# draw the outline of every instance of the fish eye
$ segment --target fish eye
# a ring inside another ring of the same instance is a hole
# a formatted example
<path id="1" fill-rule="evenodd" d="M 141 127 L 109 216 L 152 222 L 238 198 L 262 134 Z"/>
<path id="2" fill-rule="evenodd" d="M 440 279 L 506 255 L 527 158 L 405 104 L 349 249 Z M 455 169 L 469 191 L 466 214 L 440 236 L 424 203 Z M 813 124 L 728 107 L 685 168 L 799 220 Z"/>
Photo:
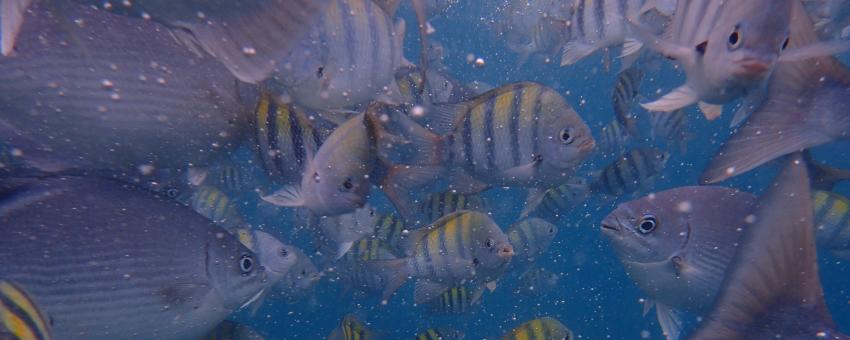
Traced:
<path id="1" fill-rule="evenodd" d="M 344 185 L 342 185 L 345 190 L 351 190 L 353 187 L 354 186 L 352 182 L 351 178 L 347 178 L 343 184 Z"/>
<path id="2" fill-rule="evenodd" d="M 566 128 L 560 131 L 560 138 L 563 143 L 566 144 L 571 144 L 574 140 L 574 136 L 569 132 L 571 132 L 569 128 Z"/>
<path id="3" fill-rule="evenodd" d="M 790 37 L 786 37 L 781 47 L 781 51 L 782 50 L 788 49 L 787 48 L 790 42 Z"/>
<path id="4" fill-rule="evenodd" d="M 554 228 L 549 228 L 549 231 L 547 232 L 551 233 L 549 234 L 554 233 Z"/>
<path id="5" fill-rule="evenodd" d="M 320 181 L 320 176 L 318 172 L 316 172 L 313 174 L 313 178 L 316 183 L 319 183 Z"/>
<path id="6" fill-rule="evenodd" d="M 492 238 L 488 238 L 485 242 L 485 246 L 488 248 L 492 248 L 494 244 L 494 240 Z"/>
<path id="7" fill-rule="evenodd" d="M 288 250 L 287 252 L 286 248 L 281 248 L 280 253 L 282 257 L 287 257 L 288 255 Z"/>
<path id="8" fill-rule="evenodd" d="M 317 68 L 316 77 L 318 78 L 322 78 L 323 74 L 324 68 L 325 67 L 321 66 Z"/>
<path id="9" fill-rule="evenodd" d="M 739 33 L 739 28 L 736 26 L 735 30 L 729 35 L 728 40 L 728 45 L 730 49 L 736 49 L 740 47 L 742 41 L 740 31 Z"/>
<path id="10" fill-rule="evenodd" d="M 175 198 L 178 196 L 179 192 L 176 188 L 170 188 L 166 190 L 166 196 L 170 198 Z"/>
<path id="11" fill-rule="evenodd" d="M 638 231 L 643 234 L 647 234 L 653 231 L 657 227 L 657 222 L 656 218 L 652 215 L 645 215 L 641 220 L 638 226 Z"/>
<path id="12" fill-rule="evenodd" d="M 242 255 L 242 256 L 239 262 L 241 271 L 243 275 L 246 275 L 252 272 L 254 264 L 254 262 L 253 258 L 249 255 Z"/>

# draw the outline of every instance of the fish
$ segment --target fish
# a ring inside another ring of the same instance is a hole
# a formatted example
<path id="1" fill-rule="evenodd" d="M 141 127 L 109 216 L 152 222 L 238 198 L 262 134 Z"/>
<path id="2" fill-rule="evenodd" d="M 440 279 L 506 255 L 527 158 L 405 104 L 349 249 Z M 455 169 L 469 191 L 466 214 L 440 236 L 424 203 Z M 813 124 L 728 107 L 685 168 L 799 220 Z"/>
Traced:
<path id="1" fill-rule="evenodd" d="M 754 195 L 730 188 L 710 186 L 686 186 L 655 193 L 620 205 L 601 222 L 601 231 L 610 244 L 629 276 L 648 297 L 645 310 L 649 310 L 654 303 L 659 323 L 668 339 L 677 339 L 682 331 L 682 311 L 704 315 L 709 312 L 726 274 L 729 265 L 740 247 L 736 247 L 741 237 L 741 228 L 746 228 L 758 201 Z"/>
<path id="2" fill-rule="evenodd" d="M 628 131 L 619 121 L 615 119 L 602 127 L 599 148 L 602 151 L 606 154 L 618 154 L 622 153 L 634 138 Z"/>
<path id="3" fill-rule="evenodd" d="M 21 150 L 24 160 L 43 151 L 53 155 L 54 161 L 65 164 L 64 169 L 135 171 L 139 168 L 183 168 L 190 164 L 205 165 L 213 158 L 223 156 L 235 147 L 248 123 L 249 112 L 256 102 L 256 90 L 251 86 L 241 83 L 213 58 L 200 58 L 177 43 L 162 24 L 149 20 L 128 18 L 72 2 L 53 7 L 36 1 L 23 14 L 25 20 L 19 32 L 14 55 L 0 58 L 0 106 L 4 108 L 0 118 L 0 141 Z M 69 18 L 91 25 L 74 24 Z"/>
<path id="4" fill-rule="evenodd" d="M 490 186 L 551 187 L 560 184 L 595 149 L 595 141 L 583 120 L 556 91 L 538 83 L 521 82 L 506 85 L 483 94 L 467 102 L 431 108 L 429 115 L 433 120 L 432 131 L 417 124 L 403 115 L 395 115 L 390 119 L 402 127 L 402 134 L 417 150 L 415 159 L 408 164 L 395 164 L 390 166 L 380 186 L 402 215 L 409 219 L 413 210 L 411 190 L 432 187 L 441 177 L 448 177 L 449 189 L 464 193 L 474 193 Z"/>
<path id="5" fill-rule="evenodd" d="M 292 251 L 296 259 L 296 261 L 292 268 L 271 288 L 271 293 L 273 298 L 282 299 L 286 302 L 292 304 L 297 303 L 312 292 L 315 286 L 325 274 L 319 271 L 310 258 L 299 248 L 293 247 Z"/>
<path id="6" fill-rule="evenodd" d="M 813 190 L 830 191 L 840 182 L 846 181 L 850 180 L 850 170 L 833 167 L 819 162 L 812 157 L 811 153 L 808 150 L 803 152 L 804 157 L 808 166 L 808 172 L 810 175 L 810 179 Z"/>
<path id="7" fill-rule="evenodd" d="M 368 340 L 377 339 L 378 335 L 367 327 L 358 317 L 353 314 L 348 314 L 343 319 L 337 328 L 333 330 L 331 334 L 327 338 L 327 340 Z"/>
<path id="8" fill-rule="evenodd" d="M 807 20 L 804 13 L 792 14 L 800 4 L 793 0 L 732 2 L 715 0 L 678 1 L 671 29 L 671 40 L 665 40 L 657 37 L 636 25 L 632 25 L 642 41 L 663 55 L 680 62 L 687 76 L 687 82 L 654 102 L 640 104 L 649 111 L 673 111 L 697 103 L 707 120 L 714 120 L 722 114 L 723 105 L 739 98 L 744 99 L 740 110 L 734 115 L 732 126 L 737 125 L 753 109 L 758 108 L 764 99 L 765 88 L 772 74 L 778 65 L 797 60 L 809 64 L 812 57 L 827 56 L 845 49 L 842 43 L 824 44 L 802 44 L 793 20 Z"/>
<path id="9" fill-rule="evenodd" d="M 440 294 L 440 296 L 432 300 L 427 302 L 430 311 L 443 314 L 464 314 L 470 311 L 473 306 L 480 298 L 480 294 L 476 296 L 476 292 L 471 291 L 466 285 L 459 285 L 461 286 L 452 287 Z"/>
<path id="10" fill-rule="evenodd" d="M 651 138 L 657 141 L 662 140 L 668 143 L 678 145 L 679 151 L 684 155 L 687 151 L 687 143 L 691 138 L 690 134 L 687 130 L 687 118 L 684 110 L 680 109 L 675 111 L 665 112 L 650 112 L 651 122 Z"/>
<path id="11" fill-rule="evenodd" d="M 367 205 L 349 214 L 319 217 L 318 222 L 317 231 L 319 235 L 316 244 L 327 244 L 326 252 L 336 260 L 345 255 L 351 248 L 358 241 L 373 234 L 378 216 L 376 216 L 373 208 Z"/>
<path id="12" fill-rule="evenodd" d="M 40 308 L 25 290 L 21 287 L 13 282 L 5 280 L 0 280 L 0 338 L 11 340 L 52 340 L 50 321 Z"/>
<path id="13" fill-rule="evenodd" d="M 519 278 L 518 289 L 518 293 L 533 296 L 542 296 L 556 289 L 558 286 L 560 275 L 549 271 L 542 267 L 537 267 L 524 272 Z"/>
<path id="14" fill-rule="evenodd" d="M 279 60 L 295 47 L 297 42 L 308 33 L 312 23 L 319 19 L 324 9 L 329 4 L 328 0 L 305 1 L 297 0 L 278 0 L 268 1 L 256 0 L 242 1 L 238 5 L 224 6 L 203 1 L 187 1 L 177 3 L 153 0 L 139 0 L 131 2 L 106 2 L 91 0 L 76 0 L 77 3 L 93 6 L 100 10 L 130 15 L 135 18 L 150 19 L 165 27 L 189 50 L 198 51 L 203 50 L 220 62 L 237 78 L 247 83 L 256 83 L 268 77 L 276 67 Z M 22 25 L 30 19 L 26 16 L 32 0 L 4 0 L 2 10 L 2 35 L 0 39 L 0 50 L 3 56 L 14 56 L 26 38 L 22 32 Z M 264 43 L 273 40 L 274 44 Z"/>
<path id="15" fill-rule="evenodd" d="M 369 293 L 381 293 L 385 285 L 382 276 L 372 272 L 368 262 L 376 260 L 388 260 L 397 258 L 386 242 L 380 239 L 368 237 L 359 240 L 343 257 L 334 263 L 335 271 L 339 274 L 345 288 L 352 288 Z"/>
<path id="16" fill-rule="evenodd" d="M 535 260 L 545 253 L 557 235 L 558 229 L 556 225 L 539 218 L 526 218 L 516 222 L 509 227 L 507 233 L 508 239 L 513 247 L 515 253 L 511 261 L 511 266 L 522 268 L 534 264 Z"/>
<path id="17" fill-rule="evenodd" d="M 323 131 L 311 120 L 308 112 L 297 105 L 279 103 L 267 92 L 263 92 L 254 111 L 255 129 L 252 144 L 266 174 L 275 182 L 281 184 L 295 184 L 300 183 L 308 163 L 308 156 L 315 155 L 330 133 Z"/>
<path id="18" fill-rule="evenodd" d="M 850 198 L 834 192 L 814 190 L 812 192 L 812 202 L 814 209 L 814 220 L 816 239 L 818 247 L 827 249 L 834 256 L 850 261 Z"/>
<path id="19" fill-rule="evenodd" d="M 850 70 L 833 57 L 818 57 L 814 59 L 781 63 L 772 76 L 764 103 L 750 115 L 746 122 L 722 145 L 700 176 L 700 184 L 716 183 L 752 170 L 771 160 L 787 154 L 840 140 L 846 140 L 850 134 L 850 114 L 840 108 L 848 104 L 848 93 L 850 86 Z M 789 49 L 805 48 L 809 46 L 820 46 L 811 22 L 799 4 L 795 4 Z"/>
<path id="20" fill-rule="evenodd" d="M 499 39 L 505 42 L 507 48 L 518 54 L 517 68 L 523 67 L 532 57 L 537 56 L 544 58 L 553 57 L 561 48 L 564 42 L 569 36 L 569 27 L 568 22 L 570 6 L 565 2 L 549 0 L 541 1 L 508 1 L 503 9 L 500 20 L 496 21 L 496 29 Z"/>
<path id="21" fill-rule="evenodd" d="M 401 97 L 393 80 L 394 72 L 402 65 L 403 55 L 402 50 L 406 23 L 400 19 L 394 24 L 391 17 L 371 0 L 331 0 L 318 22 L 312 29 L 280 63 L 275 73 L 265 84 L 277 95 L 290 98 L 294 102 L 310 109 L 323 110 L 334 110 L 343 109 L 379 100 L 389 103 L 397 102 Z"/>
<path id="22" fill-rule="evenodd" d="M 585 178 L 575 177 L 558 186 L 544 190 L 539 190 L 529 193 L 529 197 L 521 214 L 523 218 L 531 216 L 547 219 L 558 219 L 565 216 L 577 206 L 583 202 L 588 198 L 590 191 L 589 184 Z"/>
<path id="23" fill-rule="evenodd" d="M 365 206 L 373 181 L 380 181 L 371 174 L 379 168 L 379 142 L 382 132 L 380 124 L 372 113 L 377 112 L 379 105 L 373 103 L 366 113 L 359 114 L 338 127 L 328 138 L 314 155 L 309 155 L 307 165 L 303 174 L 300 186 L 285 186 L 271 194 L 262 197 L 263 200 L 274 205 L 285 207 L 304 207 L 317 216 L 335 216 L 352 212 Z"/>
<path id="24" fill-rule="evenodd" d="M 247 225 L 244 218 L 238 207 L 239 203 L 233 200 L 225 193 L 216 187 L 208 185 L 202 185 L 180 193 L 175 199 L 216 224 L 226 229 L 238 227 Z"/>
<path id="25" fill-rule="evenodd" d="M 463 210 L 470 210 L 486 212 L 487 208 L 487 204 L 483 197 L 474 194 L 470 195 L 461 194 L 456 192 L 448 191 L 443 192 L 431 193 L 420 205 L 420 212 L 425 215 L 428 222 L 434 221 L 448 214 Z"/>
<path id="26" fill-rule="evenodd" d="M 465 337 L 465 333 L 461 331 L 447 328 L 443 327 L 437 328 L 430 328 L 422 331 L 417 334 L 414 338 L 416 340 L 463 340 Z"/>
<path id="27" fill-rule="evenodd" d="M 229 320 L 224 320 L 204 337 L 200 338 L 202 340 L 265 340 L 266 338 L 250 327 L 240 323 Z"/>
<path id="28" fill-rule="evenodd" d="M 620 72 L 612 95 L 612 101 L 616 120 L 626 129 L 630 135 L 636 137 L 640 136 L 640 132 L 637 125 L 638 123 L 636 115 L 633 113 L 631 108 L 639 92 L 641 83 L 644 77 L 644 73 L 640 68 L 632 66 Z"/>
<path id="29" fill-rule="evenodd" d="M 575 337 L 570 329 L 569 329 L 558 320 L 554 318 L 546 316 L 528 321 L 518 326 L 502 337 L 503 340 L 518 340 L 522 339 L 537 340 L 571 340 Z"/>
<path id="30" fill-rule="evenodd" d="M 591 192 L 612 197 L 616 197 L 648 189 L 664 169 L 669 158 L 669 153 L 656 148 L 637 148 L 631 150 L 596 174 L 590 185 Z"/>
<path id="31" fill-rule="evenodd" d="M 50 316 L 53 336 L 60 339 L 76 338 L 82 334 L 88 339 L 180 339 L 201 337 L 232 313 L 254 301 L 270 286 L 264 266 L 257 256 L 226 231 L 185 207 L 147 191 L 106 179 L 73 177 L 55 177 L 43 179 L 23 179 L 5 183 L 0 211 L 0 228 L 5 235 L 0 241 L 0 277 L 26 288 L 33 300 L 37 301 L 45 314 Z"/>
<path id="32" fill-rule="evenodd" d="M 850 338 L 838 331 L 824 299 L 824 293 L 819 276 L 814 228 L 813 208 L 806 166 L 800 154 L 796 153 L 788 157 L 780 173 L 760 198 L 754 214 L 754 223 L 744 228 L 741 233 L 739 250 L 733 260 L 709 315 L 692 335 L 694 339 L 822 338 L 845 339 Z"/>
<path id="33" fill-rule="evenodd" d="M 229 157 L 211 166 L 202 168 L 192 167 L 187 170 L 187 176 L 190 183 L 197 185 L 209 185 L 220 189 L 224 192 L 231 193 L 236 193 L 244 191 L 249 191 L 257 188 L 259 183 L 253 172 L 255 167 L 253 161 L 245 162 L 239 162 Z"/>
<path id="34" fill-rule="evenodd" d="M 371 236 L 385 244 L 395 254 L 403 254 L 406 252 L 403 248 L 406 244 L 405 240 L 409 237 L 410 232 L 412 228 L 409 228 L 402 217 L 395 213 L 383 213 L 375 212 L 375 221 L 373 234 Z"/>
<path id="35" fill-rule="evenodd" d="M 263 263 L 268 281 L 272 283 L 276 283 L 282 279 L 296 264 L 299 260 L 298 249 L 291 245 L 285 244 L 276 237 L 265 231 L 243 227 L 230 230 L 231 233 L 237 236 L 238 240 L 246 247 L 256 254 L 259 260 Z"/>
<path id="36" fill-rule="evenodd" d="M 426 227 L 412 231 L 405 256 L 399 259 L 374 261 L 370 263 L 372 271 L 381 275 L 386 283 L 381 301 L 387 301 L 396 290 L 410 278 L 415 278 L 414 302 L 420 304 L 435 298 L 452 287 L 462 282 L 471 281 L 483 286 L 495 280 L 502 275 L 514 254 L 514 250 L 507 237 L 489 216 L 480 212 L 462 211 L 447 215 Z"/>

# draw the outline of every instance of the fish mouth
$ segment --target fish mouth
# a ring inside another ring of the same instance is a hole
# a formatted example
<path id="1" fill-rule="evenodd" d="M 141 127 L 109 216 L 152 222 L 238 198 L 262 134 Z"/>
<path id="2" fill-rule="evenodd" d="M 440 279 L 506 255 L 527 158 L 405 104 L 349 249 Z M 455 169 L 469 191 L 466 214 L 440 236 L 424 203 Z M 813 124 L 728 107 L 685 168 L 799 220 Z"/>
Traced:
<path id="1" fill-rule="evenodd" d="M 503 247 L 498 251 L 497 255 L 499 258 L 504 260 L 511 259 L 515 254 L 513 247 L 511 245 L 507 245 Z"/>
<path id="2" fill-rule="evenodd" d="M 607 217 L 602 221 L 601 226 L 601 232 L 606 233 L 616 234 L 621 232 L 620 223 L 619 219 L 612 214 Z"/>
<path id="3" fill-rule="evenodd" d="M 583 152 L 589 152 L 593 150 L 596 146 L 596 141 L 592 138 L 588 138 L 580 144 L 578 145 L 578 149 Z"/>
<path id="4" fill-rule="evenodd" d="M 758 58 L 748 58 L 741 60 L 736 63 L 736 69 L 734 73 L 737 76 L 753 79 L 760 78 L 766 75 L 766 73 L 771 69 L 771 63 L 770 63 Z"/>

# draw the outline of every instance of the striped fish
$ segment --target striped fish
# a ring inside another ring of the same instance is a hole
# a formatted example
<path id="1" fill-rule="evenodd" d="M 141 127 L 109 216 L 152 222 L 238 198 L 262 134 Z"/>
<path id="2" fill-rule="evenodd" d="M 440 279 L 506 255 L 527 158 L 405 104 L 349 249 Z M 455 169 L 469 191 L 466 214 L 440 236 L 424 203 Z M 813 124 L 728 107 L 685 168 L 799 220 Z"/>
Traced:
<path id="1" fill-rule="evenodd" d="M 820 248 L 828 249 L 833 255 L 841 258 L 850 261 L 850 199 L 842 195 L 832 192 L 816 190 L 812 192 L 814 209 L 814 217 L 817 243 Z"/>
<path id="2" fill-rule="evenodd" d="M 683 109 L 667 112 L 651 112 L 651 135 L 654 140 L 663 140 L 669 143 L 673 143 L 677 144 L 681 153 L 684 154 L 687 150 L 687 143 L 690 137 L 687 131 L 686 114 Z"/>
<path id="3" fill-rule="evenodd" d="M 486 203 L 482 197 L 474 194 L 466 195 L 451 191 L 443 191 L 445 192 L 434 193 L 430 194 L 426 200 L 421 203 L 420 210 L 425 216 L 428 222 L 434 221 L 448 214 L 462 210 L 470 210 L 486 212 L 487 207 Z"/>
<path id="4" fill-rule="evenodd" d="M 616 119 L 621 125 L 625 127 L 629 134 L 634 137 L 639 137 L 637 116 L 632 111 L 632 106 L 639 92 L 641 83 L 645 73 L 637 67 L 632 66 L 620 72 L 612 96 L 612 102 Z"/>
<path id="5" fill-rule="evenodd" d="M 631 134 L 627 130 L 616 118 L 606 125 L 602 127 L 600 142 L 600 150 L 606 154 L 619 154 L 624 150 L 633 138 Z"/>
<path id="6" fill-rule="evenodd" d="M 507 235 L 509 240 L 515 251 L 515 254 L 511 262 L 512 267 L 520 266 L 520 267 L 532 265 L 536 259 L 548 249 L 558 232 L 558 228 L 554 225 L 546 221 L 539 218 L 528 218 L 519 221 L 511 225 L 508 229 Z"/>
<path id="7" fill-rule="evenodd" d="M 327 340 L 372 340 L 377 338 L 376 334 L 372 331 L 360 320 L 354 314 L 349 314 L 344 317 L 339 326 L 327 337 Z"/>
<path id="8" fill-rule="evenodd" d="M 300 182 L 309 158 L 316 153 L 326 137 L 325 133 L 316 128 L 306 112 L 297 105 L 278 104 L 269 94 L 262 94 L 254 115 L 255 127 L 255 149 L 263 167 L 271 179 L 282 184 L 294 184 Z"/>
<path id="9" fill-rule="evenodd" d="M 176 200 L 189 207 L 196 212 L 218 225 L 228 229 L 246 225 L 237 203 L 228 197 L 228 195 L 217 188 L 209 185 L 201 185 L 179 195 Z"/>
<path id="10" fill-rule="evenodd" d="M 507 334 L 502 337 L 503 340 L 573 340 L 574 337 L 571 331 L 559 321 L 551 317 L 541 317 L 543 318 L 534 319 L 526 322 L 517 327 Z"/>
<path id="11" fill-rule="evenodd" d="M 350 251 L 343 256 L 335 265 L 336 269 L 346 286 L 355 289 L 370 293 L 381 293 L 385 285 L 381 276 L 371 272 L 370 267 L 366 265 L 370 261 L 395 259 L 396 257 L 386 243 L 380 239 L 372 238 L 365 238 L 356 242 Z"/>
<path id="12" fill-rule="evenodd" d="M 447 314 L 463 314 L 471 310 L 472 306 L 476 301 L 474 298 L 476 294 L 468 289 L 466 285 L 461 285 L 459 286 L 451 287 L 440 295 L 439 297 L 428 302 L 429 310 L 436 313 Z"/>
<path id="13" fill-rule="evenodd" d="M 669 159 L 669 153 L 655 148 L 638 148 L 629 151 L 620 158 L 606 167 L 596 175 L 590 186 L 592 193 L 601 194 L 615 197 L 636 192 L 640 190 L 648 189 L 654 180 L 661 172 Z"/>
<path id="14" fill-rule="evenodd" d="M 0 339 L 9 340 L 51 340 L 50 321 L 28 294 L 23 288 L 12 282 L 4 280 L 0 280 Z"/>
<path id="15" fill-rule="evenodd" d="M 488 215 L 477 212 L 463 211 L 448 215 L 436 221 L 428 227 L 412 231 L 407 252 L 408 257 L 399 259 L 373 262 L 375 272 L 383 276 L 387 283 L 382 300 L 387 300 L 395 291 L 411 277 L 417 278 L 414 297 L 414 303 L 422 303 L 438 296 L 446 290 L 460 282 L 472 281 L 482 285 L 498 278 L 504 271 L 514 252 L 506 236 Z"/>
<path id="16" fill-rule="evenodd" d="M 521 215 L 523 217 L 534 216 L 549 219 L 553 219 L 558 220 L 565 216 L 577 206 L 587 199 L 590 189 L 586 179 L 576 177 L 559 186 L 545 190 L 538 190 L 531 192 Z"/>
<path id="17" fill-rule="evenodd" d="M 224 320 L 205 336 L 198 340 L 265 340 L 265 337 L 264 337 L 251 328 L 242 324 L 228 320 Z"/>
<path id="18" fill-rule="evenodd" d="M 319 25 L 315 26 L 310 34 L 282 63 L 271 82 L 273 88 L 280 89 L 297 103 L 316 110 L 340 109 L 367 103 L 380 96 L 396 97 L 400 100 L 400 95 L 394 81 L 394 72 L 401 66 L 403 41 L 405 26 L 401 19 L 396 26 L 387 14 L 371 0 L 331 0 L 324 13 Z M 387 93 L 386 88 L 391 88 L 391 93 Z"/>
<path id="19" fill-rule="evenodd" d="M 410 229 L 402 218 L 396 214 L 384 214 L 376 213 L 376 216 L 373 237 L 383 242 L 396 254 L 404 254 L 405 250 L 403 249 L 404 241 L 409 235 Z"/>
<path id="20" fill-rule="evenodd" d="M 463 340 L 465 336 L 464 332 L 456 330 L 445 328 L 439 327 L 441 328 L 430 328 L 420 332 L 414 338 L 414 340 Z"/>
<path id="21" fill-rule="evenodd" d="M 633 36 L 627 20 L 637 21 L 648 9 L 644 8 L 644 0 L 574 0 L 569 23 L 570 35 L 563 49 L 561 61 L 561 66 L 571 65 L 601 49 L 615 46 L 623 45 L 622 57 L 626 57 L 636 54 L 644 45 Z"/>
<path id="22" fill-rule="evenodd" d="M 317 229 L 318 233 L 318 238 L 314 244 L 321 250 L 329 255 L 332 255 L 334 260 L 338 259 L 346 255 L 355 243 L 360 240 L 369 237 L 373 232 L 378 219 L 372 207 L 367 205 L 351 213 L 335 216 L 325 216 L 319 218 Z"/>

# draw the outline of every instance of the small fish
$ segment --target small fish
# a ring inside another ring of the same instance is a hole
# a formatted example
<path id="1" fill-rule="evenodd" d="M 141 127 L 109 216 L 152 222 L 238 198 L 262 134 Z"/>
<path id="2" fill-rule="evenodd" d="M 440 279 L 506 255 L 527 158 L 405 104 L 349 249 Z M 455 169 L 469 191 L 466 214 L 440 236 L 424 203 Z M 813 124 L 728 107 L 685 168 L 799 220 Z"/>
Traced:
<path id="1" fill-rule="evenodd" d="M 561 48 L 568 34 L 568 21 L 563 19 L 548 17 L 543 17 L 538 24 L 533 27 L 526 36 L 521 36 L 511 39 L 506 39 L 506 45 L 509 49 L 518 54 L 517 69 L 526 64 L 533 57 L 540 56 L 544 62 L 548 63 Z M 514 37 L 517 35 L 508 35 L 508 37 Z"/>
<path id="2" fill-rule="evenodd" d="M 832 192 L 815 190 L 813 193 L 814 219 L 815 231 L 819 247 L 828 249 L 832 255 L 850 261 L 850 199 L 842 195 Z"/>
<path id="3" fill-rule="evenodd" d="M 626 148 L 633 138 L 633 137 L 623 125 L 616 119 L 602 127 L 600 142 L 600 150 L 607 154 L 620 154 Z"/>
<path id="4" fill-rule="evenodd" d="M 250 327 L 230 320 L 224 320 L 205 336 L 198 340 L 265 340 L 265 338 Z"/>
<path id="5" fill-rule="evenodd" d="M 399 215 L 394 213 L 388 214 L 384 214 L 376 213 L 373 237 L 383 242 L 396 254 L 404 254 L 405 250 L 401 247 L 405 244 L 404 240 L 409 236 L 410 230 L 407 226 L 406 222 Z"/>
<path id="6" fill-rule="evenodd" d="M 515 254 L 511 262 L 511 266 L 520 266 L 520 267 L 532 265 L 536 259 L 547 251 L 558 232 L 558 228 L 554 225 L 540 218 L 527 218 L 519 221 L 511 225 L 508 229 L 507 235 L 509 241 L 513 247 Z"/>
<path id="7" fill-rule="evenodd" d="M 616 197 L 648 189 L 665 167 L 669 157 L 669 153 L 655 148 L 638 148 L 630 151 L 598 173 L 590 186 L 592 192 L 609 196 Z"/>
<path id="8" fill-rule="evenodd" d="M 517 68 L 521 67 L 533 56 L 551 57 L 560 50 L 564 40 L 569 38 L 569 27 L 568 23 L 570 6 L 568 2 L 553 0 L 527 1 L 514 0 L 505 2 L 504 6 L 498 8 L 501 15 L 494 21 L 499 40 L 504 41 L 508 49 L 519 54 Z"/>
<path id="9" fill-rule="evenodd" d="M 270 282 L 275 283 L 282 279 L 296 265 L 299 260 L 297 250 L 294 246 L 285 244 L 275 237 L 265 231 L 247 228 L 238 228 L 233 230 L 230 230 L 232 234 L 236 235 L 240 242 L 249 249 L 255 253 L 263 265 Z"/>
<path id="10" fill-rule="evenodd" d="M 538 267 L 527 271 L 520 276 L 518 285 L 519 293 L 534 296 L 542 296 L 556 289 L 558 285 L 560 277 L 557 273 L 551 272 L 542 267 Z"/>
<path id="11" fill-rule="evenodd" d="M 543 317 L 528 321 L 516 327 L 510 332 L 502 337 L 503 340 L 519 340 L 523 339 L 534 340 L 574 340 L 573 333 L 557 319 L 550 317 Z"/>
<path id="12" fill-rule="evenodd" d="M 238 207 L 238 203 L 230 199 L 227 194 L 223 192 L 216 187 L 207 185 L 202 185 L 183 192 L 183 193 L 176 197 L 177 201 L 189 207 L 196 212 L 220 226 L 227 229 L 246 225 L 243 216 Z"/>
<path id="13" fill-rule="evenodd" d="M 669 143 L 674 143 L 678 145 L 681 153 L 685 154 L 687 150 L 687 145 L 690 135 L 687 130 L 686 117 L 684 110 L 680 109 L 675 111 L 665 112 L 651 112 L 651 136 L 653 140 L 663 140 Z"/>
<path id="14" fill-rule="evenodd" d="M 168 339 L 195 339 L 202 336 L 233 312 L 256 300 L 271 284 L 259 258 L 230 234 L 189 209 L 147 191 L 104 179 L 63 177 L 38 180 L 22 180 L 11 189 L 5 188 L 3 205 L 0 209 L 0 229 L 5 232 L 0 241 L 0 276 L 25 287 L 30 295 L 51 318 L 54 338 L 73 339 L 84 333 L 86 339 L 126 339 L 145 338 Z"/>
<path id="15" fill-rule="evenodd" d="M 330 255 L 333 255 L 333 259 L 338 259 L 345 255 L 351 248 L 358 241 L 373 234 L 378 216 L 375 215 L 373 208 L 367 205 L 351 213 L 335 216 L 326 216 L 318 218 L 318 233 L 320 234 L 316 243 L 322 245 L 326 244 L 328 248 L 326 252 Z"/>
<path id="16" fill-rule="evenodd" d="M 411 277 L 417 279 L 414 294 L 414 303 L 422 303 L 437 297 L 450 288 L 462 282 L 471 281 L 482 286 L 493 281 L 503 274 L 509 261 L 514 256 L 514 251 L 506 236 L 490 217 L 485 214 L 477 212 L 462 211 L 445 216 L 427 227 L 412 231 L 406 253 L 407 257 L 394 260 L 373 261 L 374 271 L 381 274 L 387 284 L 383 296 L 385 302 L 392 294 Z"/>
<path id="17" fill-rule="evenodd" d="M 427 199 L 420 204 L 420 210 L 425 216 L 428 222 L 434 221 L 448 214 L 463 210 L 469 210 L 486 212 L 487 204 L 481 196 L 473 194 L 469 195 L 448 191 L 433 193 L 429 195 Z"/>
<path id="18" fill-rule="evenodd" d="M 334 264 L 336 271 L 344 282 L 345 288 L 352 288 L 369 293 L 379 293 L 383 291 L 385 285 L 382 276 L 372 272 L 368 265 L 369 261 L 382 260 L 389 260 L 397 258 L 390 248 L 388 244 L 380 239 L 367 237 L 356 242 L 352 249 Z"/>
<path id="19" fill-rule="evenodd" d="M 377 338 L 377 334 L 371 330 L 360 320 L 353 314 L 348 314 L 343 319 L 339 325 L 327 338 L 327 340 L 373 340 Z"/>
<path id="20" fill-rule="evenodd" d="M 577 206 L 587 199 L 590 189 L 586 179 L 575 177 L 565 183 L 553 188 L 531 192 L 521 215 L 521 217 L 535 216 L 537 217 L 558 219 L 565 216 Z"/>
<path id="21" fill-rule="evenodd" d="M 272 287 L 272 292 L 275 297 L 279 297 L 283 299 L 288 303 L 296 303 L 311 293 L 324 274 L 320 272 L 308 256 L 300 249 L 293 247 L 293 251 L 296 261 L 292 268 L 288 271 L 280 281 Z"/>
<path id="22" fill-rule="evenodd" d="M 477 298 L 480 298 L 480 294 L 476 299 L 476 292 L 471 291 L 466 285 L 462 285 L 449 288 L 438 297 L 432 300 L 427 303 L 430 311 L 443 314 L 463 314 L 470 311 L 473 305 L 477 302 Z"/>
<path id="23" fill-rule="evenodd" d="M 850 105 L 850 97 L 847 90 L 850 85 L 850 70 L 834 57 L 819 57 L 814 59 L 781 63 L 772 76 L 765 101 L 724 144 L 706 168 L 700 178 L 700 184 L 715 183 L 746 172 L 783 155 L 836 141 L 850 139 L 850 112 L 841 108 Z M 795 1 L 795 14 L 792 22 L 790 48 L 806 48 L 811 45 L 820 46 L 810 20 Z"/>
<path id="24" fill-rule="evenodd" d="M 235 193 L 252 190 L 257 187 L 257 180 L 254 176 L 253 171 L 254 164 L 251 162 L 239 162 L 229 157 L 206 168 L 190 168 L 187 172 L 187 177 L 190 183 L 196 185 L 207 185 L 216 187 L 227 193 Z"/>
<path id="25" fill-rule="evenodd" d="M 743 228 L 738 252 L 731 264 L 711 312 L 692 335 L 692 339 L 732 339 L 807 338 L 848 339 L 847 335 L 838 332 L 824 298 L 824 293 L 818 273 L 818 263 L 813 221 L 813 209 L 807 171 L 801 156 L 796 152 L 787 162 L 774 182 L 760 198 L 754 217 L 755 222 Z"/>
<path id="26" fill-rule="evenodd" d="M 50 321 L 47 317 L 30 296 L 23 288 L 12 282 L 4 280 L 0 280 L 0 339 L 9 340 L 48 340 L 52 339 L 50 326 Z"/>
<path id="27" fill-rule="evenodd" d="M 612 100 L 615 116 L 620 125 L 624 126 L 630 135 L 634 137 L 640 136 L 637 124 L 638 124 L 636 115 L 632 111 L 632 106 L 639 92 L 641 83 L 645 73 L 639 68 L 633 66 L 620 72 L 612 96 Z"/>
<path id="28" fill-rule="evenodd" d="M 283 58 L 273 77 L 267 83 L 273 92 L 292 98 L 294 102 L 309 108 L 319 110 L 334 110 L 352 107 L 385 97 L 387 102 L 396 102 L 402 98 L 393 80 L 394 73 L 402 64 L 405 29 L 405 23 L 401 19 L 394 25 L 391 17 L 371 0 L 331 0 L 322 16 L 312 30 L 287 57 Z"/>
<path id="29" fill-rule="evenodd" d="M 430 328 L 423 331 L 417 334 L 414 338 L 414 340 L 463 340 L 465 337 L 465 333 L 461 331 L 456 330 L 442 327 L 438 328 Z"/>

